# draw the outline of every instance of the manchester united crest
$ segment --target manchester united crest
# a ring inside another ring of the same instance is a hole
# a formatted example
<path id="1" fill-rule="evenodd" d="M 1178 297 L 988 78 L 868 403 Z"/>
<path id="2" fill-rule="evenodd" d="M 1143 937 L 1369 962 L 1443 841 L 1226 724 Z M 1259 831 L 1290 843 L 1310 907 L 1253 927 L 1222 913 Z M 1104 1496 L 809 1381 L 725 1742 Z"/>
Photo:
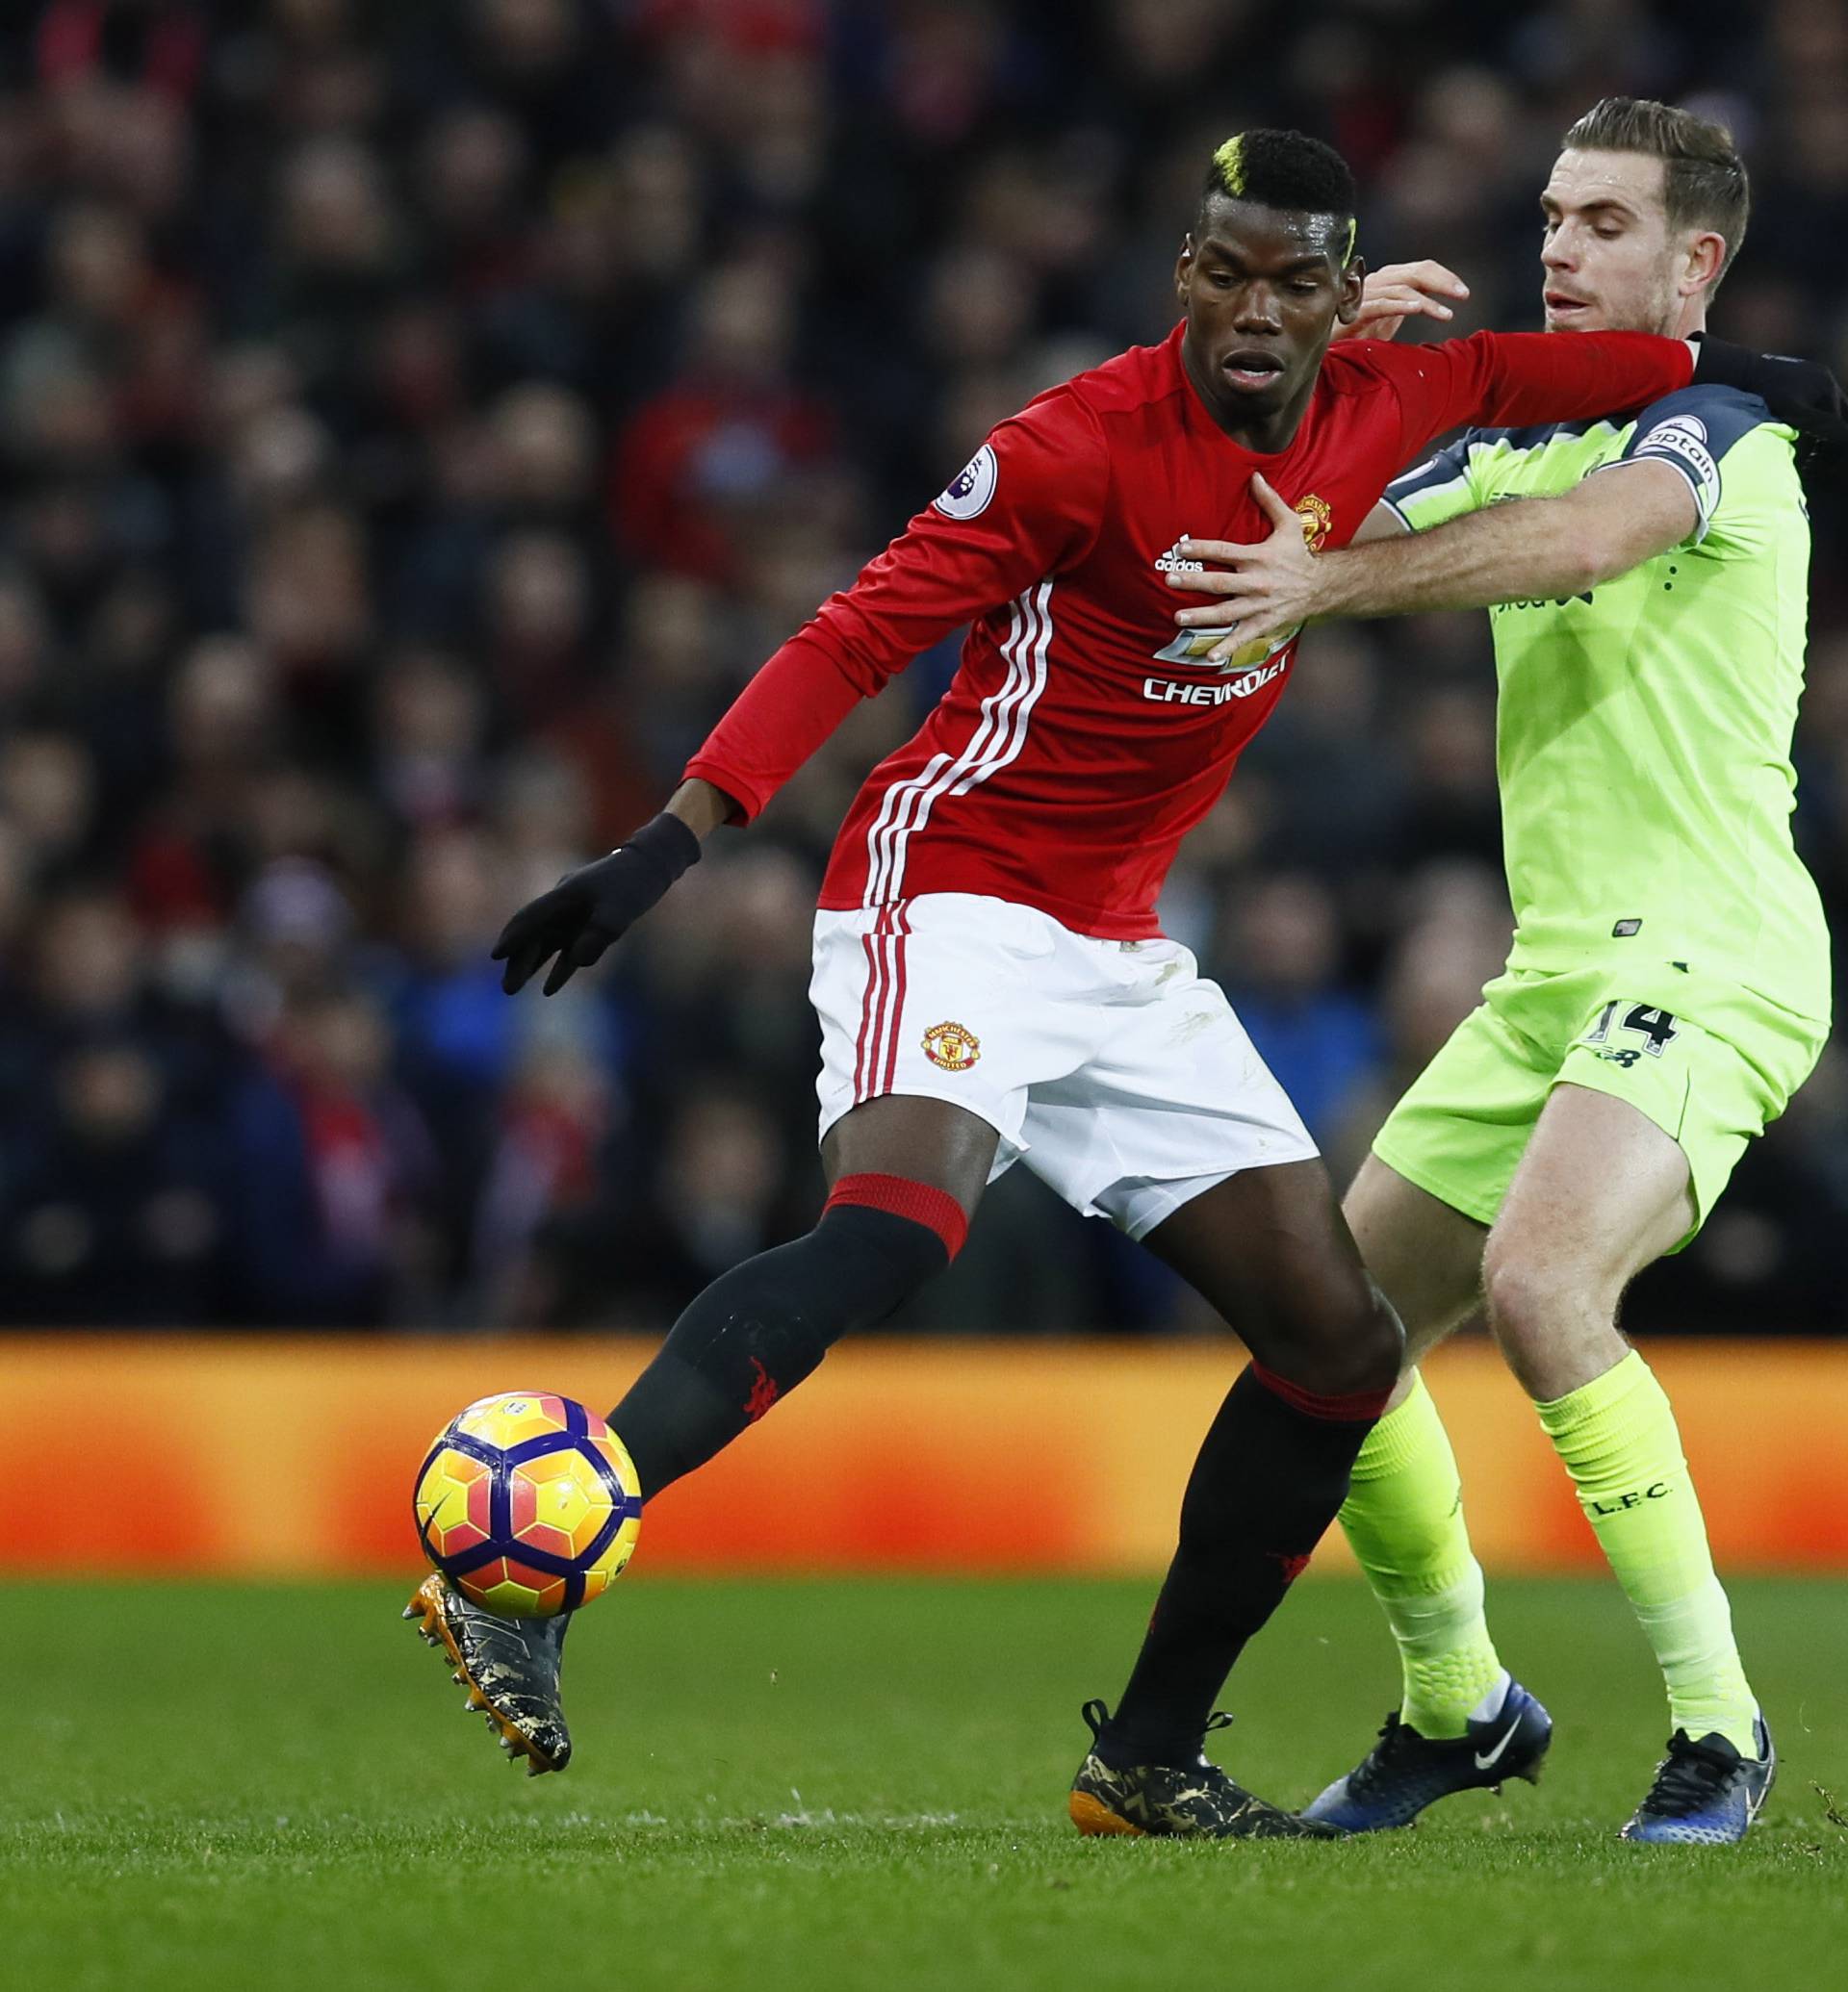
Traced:
<path id="1" fill-rule="evenodd" d="M 1332 524 L 1332 506 L 1318 495 L 1310 494 L 1298 500 L 1294 508 L 1299 519 L 1305 542 L 1312 552 L 1320 550 Z"/>
<path id="2" fill-rule="evenodd" d="M 946 1070 L 961 1071 L 972 1066 L 980 1057 L 980 1042 L 974 1034 L 959 1023 L 944 1021 L 932 1026 L 923 1034 L 922 1048 L 932 1062 Z"/>

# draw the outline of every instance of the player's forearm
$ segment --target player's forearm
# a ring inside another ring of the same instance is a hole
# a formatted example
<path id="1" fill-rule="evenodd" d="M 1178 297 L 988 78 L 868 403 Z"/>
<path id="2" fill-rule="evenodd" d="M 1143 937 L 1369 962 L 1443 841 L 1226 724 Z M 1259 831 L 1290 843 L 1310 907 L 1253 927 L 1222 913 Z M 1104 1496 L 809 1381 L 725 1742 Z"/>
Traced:
<path id="1" fill-rule="evenodd" d="M 1582 419 L 1644 405 L 1688 385 L 1694 372 L 1694 351 L 1686 341 L 1634 332 L 1587 332 L 1569 335 L 1539 333 L 1481 333 L 1462 345 L 1481 343 L 1485 364 L 1478 380 L 1476 409 L 1460 419 L 1482 426 L 1513 426 Z"/>
<path id="2" fill-rule="evenodd" d="M 1313 611 L 1315 619 L 1383 616 L 1484 606 L 1510 600 L 1567 597 L 1584 592 L 1604 577 L 1603 553 L 1585 522 L 1564 500 L 1537 498 L 1483 510 L 1423 534 L 1373 542 L 1318 556 Z"/>
<path id="3" fill-rule="evenodd" d="M 870 688 L 856 679 L 827 647 L 814 637 L 812 625 L 780 649 L 753 677 L 688 764 L 670 808 L 699 833 L 717 798 L 727 806 L 712 824 L 751 820 L 830 736 Z"/>
<path id="4" fill-rule="evenodd" d="M 676 817 L 703 841 L 714 830 L 744 813 L 738 802 L 709 780 L 698 777 L 683 780 L 666 803 L 665 812 Z"/>

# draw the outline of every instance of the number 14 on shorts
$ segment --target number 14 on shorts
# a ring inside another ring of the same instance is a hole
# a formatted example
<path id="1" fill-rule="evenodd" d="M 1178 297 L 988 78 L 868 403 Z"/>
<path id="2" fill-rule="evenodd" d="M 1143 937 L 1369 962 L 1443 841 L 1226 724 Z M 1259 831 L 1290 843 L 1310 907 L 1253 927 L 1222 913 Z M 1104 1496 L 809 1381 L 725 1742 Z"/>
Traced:
<path id="1" fill-rule="evenodd" d="M 1662 1009 L 1614 998 L 1605 1004 L 1580 1042 L 1602 1047 L 1598 1055 L 1603 1059 L 1628 1068 L 1644 1055 L 1660 1059 L 1667 1044 L 1679 1034 L 1674 1014 Z M 1610 1043 L 1612 1031 L 1630 1034 L 1642 1041 L 1633 1047 Z"/>

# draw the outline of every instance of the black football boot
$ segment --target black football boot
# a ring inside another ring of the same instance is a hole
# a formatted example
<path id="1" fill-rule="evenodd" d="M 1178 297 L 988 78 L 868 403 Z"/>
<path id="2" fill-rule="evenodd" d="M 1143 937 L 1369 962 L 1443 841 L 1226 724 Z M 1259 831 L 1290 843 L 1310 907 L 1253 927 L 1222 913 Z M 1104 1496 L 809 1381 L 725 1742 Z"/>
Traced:
<path id="1" fill-rule="evenodd" d="M 467 1689 L 466 1711 L 482 1713 L 511 1761 L 525 1759 L 529 1775 L 565 1769 L 573 1749 L 559 1697 L 562 1647 L 571 1614 L 522 1619 L 498 1616 L 473 1601 L 434 1571 L 418 1588 L 404 1611 L 427 1644 L 444 1651 L 453 1666 L 453 1680 Z"/>

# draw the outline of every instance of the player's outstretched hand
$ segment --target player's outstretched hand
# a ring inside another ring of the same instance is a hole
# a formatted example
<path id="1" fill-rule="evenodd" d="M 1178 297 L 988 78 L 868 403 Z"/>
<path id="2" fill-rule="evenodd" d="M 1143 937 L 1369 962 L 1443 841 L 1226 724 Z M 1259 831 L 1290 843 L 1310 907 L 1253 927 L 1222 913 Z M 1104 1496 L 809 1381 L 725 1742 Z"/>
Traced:
<path id="1" fill-rule="evenodd" d="M 1362 300 L 1356 319 L 1346 325 L 1337 324 L 1334 338 L 1393 339 L 1408 317 L 1424 316 L 1443 322 L 1452 319 L 1454 304 L 1467 299 L 1471 293 L 1463 280 L 1446 267 L 1429 259 L 1414 263 L 1388 265 L 1368 273 L 1364 279 Z"/>
<path id="2" fill-rule="evenodd" d="M 702 854 L 699 836 L 677 817 L 663 811 L 607 856 L 566 874 L 557 885 L 519 909 L 505 925 L 492 952 L 492 958 L 506 962 L 501 985 L 507 994 L 517 993 L 552 956 L 557 958 L 544 984 L 544 995 L 554 995 L 578 968 L 589 967 L 645 912 L 656 903 Z"/>
<path id="3" fill-rule="evenodd" d="M 1834 373 L 1821 363 L 1782 355 L 1760 353 L 1707 335 L 1699 336 L 1693 378 L 1698 383 L 1733 387 L 1762 397 L 1775 420 L 1789 425 L 1812 444 L 1836 450 L 1848 444 L 1848 399 Z"/>

